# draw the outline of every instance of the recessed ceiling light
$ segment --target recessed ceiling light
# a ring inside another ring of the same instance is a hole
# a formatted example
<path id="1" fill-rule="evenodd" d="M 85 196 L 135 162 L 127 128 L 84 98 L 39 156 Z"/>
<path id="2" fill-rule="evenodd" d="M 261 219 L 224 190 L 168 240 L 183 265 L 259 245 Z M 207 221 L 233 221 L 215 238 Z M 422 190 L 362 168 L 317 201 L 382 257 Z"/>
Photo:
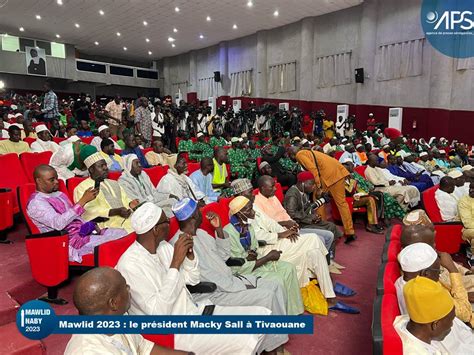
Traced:
<path id="1" fill-rule="evenodd" d="M 99 14 L 102 16 L 105 14 L 103 10 L 99 10 Z"/>
<path id="2" fill-rule="evenodd" d="M 122 33 L 118 32 L 115 34 L 119 37 L 122 35 L 120 34 Z"/>
<path id="3" fill-rule="evenodd" d="M 59 5 L 63 5 L 63 1 L 61 0 L 57 0 L 57 4 Z"/>
<path id="4" fill-rule="evenodd" d="M 178 29 L 177 28 L 173 28 L 173 32 L 176 33 L 178 32 Z"/>
<path id="5" fill-rule="evenodd" d="M 127 47 L 123 47 L 123 50 L 126 51 L 127 51 Z"/>
<path id="6" fill-rule="evenodd" d="M 145 39 L 148 44 L 150 41 L 150 40 L 151 39 L 147 38 Z"/>
<path id="7" fill-rule="evenodd" d="M 58 34 L 54 35 L 57 37 L 55 38 L 60 38 L 62 37 Z"/>
<path id="8" fill-rule="evenodd" d="M 35 16 L 37 20 L 41 20 L 41 16 L 37 14 L 36 16 Z"/>
<path id="9" fill-rule="evenodd" d="M 20 32 L 24 32 L 24 27 L 20 27 L 19 30 Z"/>
<path id="10" fill-rule="evenodd" d="M 247 4 L 248 7 L 252 7 L 253 6 L 253 2 L 252 1 L 248 1 Z"/>
<path id="11" fill-rule="evenodd" d="M 204 37 L 204 35 L 200 34 L 199 37 L 201 39 L 205 38 Z"/>
<path id="12" fill-rule="evenodd" d="M 143 25 L 146 26 L 148 25 L 148 22 L 147 21 L 143 21 Z"/>
<path id="13" fill-rule="evenodd" d="M 150 51 L 148 51 L 148 55 L 152 55 L 152 52 Z"/>
<path id="14" fill-rule="evenodd" d="M 176 46 L 173 42 L 172 45 L 173 48 Z"/>
<path id="15" fill-rule="evenodd" d="M 232 28 L 235 29 L 237 29 L 238 28 L 236 24 L 234 24 Z"/>
<path id="16" fill-rule="evenodd" d="M 207 16 L 206 19 L 206 21 L 210 22 L 211 21 L 211 17 L 209 16 Z"/>
<path id="17" fill-rule="evenodd" d="M 176 40 L 172 37 L 168 37 L 168 41 L 170 42 L 174 42 Z"/>
<path id="18" fill-rule="evenodd" d="M 175 12 L 179 12 L 180 11 L 179 7 L 175 7 L 175 10 L 174 8 Z"/>
<path id="19" fill-rule="evenodd" d="M 75 23 L 75 27 L 78 28 L 80 28 L 80 25 L 77 23 Z"/>
<path id="20" fill-rule="evenodd" d="M 273 16 L 278 17 L 279 15 L 279 11 L 277 10 L 275 10 L 273 14 Z"/>
<path id="21" fill-rule="evenodd" d="M 93 43 L 97 46 L 100 44 L 98 43 L 100 42 L 96 41 Z"/>

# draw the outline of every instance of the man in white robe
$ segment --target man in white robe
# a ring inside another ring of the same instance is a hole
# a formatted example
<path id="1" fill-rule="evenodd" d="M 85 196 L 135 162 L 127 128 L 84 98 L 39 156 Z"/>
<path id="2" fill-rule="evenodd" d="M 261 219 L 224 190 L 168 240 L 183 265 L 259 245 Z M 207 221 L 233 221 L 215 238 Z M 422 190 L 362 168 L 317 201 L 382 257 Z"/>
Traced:
<path id="1" fill-rule="evenodd" d="M 459 221 L 460 219 L 458 211 L 458 198 L 454 195 L 455 187 L 454 179 L 450 176 L 446 176 L 441 179 L 440 184 L 438 189 L 435 193 L 435 197 L 438 207 L 440 211 L 441 217 L 444 222 L 450 222 Z"/>
<path id="2" fill-rule="evenodd" d="M 428 355 L 449 354 L 472 354 L 474 347 L 474 336 L 471 329 L 456 318 L 453 299 L 447 290 L 442 287 L 440 283 L 426 277 L 419 276 L 407 282 L 403 289 L 408 315 L 399 315 L 392 324 L 402 341 L 404 354 Z"/>
<path id="3" fill-rule="evenodd" d="M 210 202 L 205 195 L 186 174 L 187 170 L 187 163 L 184 157 L 181 156 L 177 158 L 174 169 L 169 169 L 167 174 L 161 179 L 156 188 L 157 190 L 157 195 L 158 199 L 167 200 L 170 202 L 161 206 L 168 217 L 172 217 L 171 206 L 176 202 L 187 197 L 199 202 L 201 206 Z"/>
<path id="4" fill-rule="evenodd" d="M 199 263 L 197 256 L 193 253 L 193 239 L 190 235 L 184 234 L 180 235 L 174 247 L 166 241 L 169 231 L 169 220 L 161 209 L 152 203 L 148 202 L 137 209 L 132 216 L 132 226 L 137 235 L 137 239 L 121 257 L 116 267 L 126 279 L 130 287 L 131 297 L 131 305 L 129 313 L 133 315 L 201 315 L 206 304 L 200 303 L 195 303 L 185 285 L 195 285 L 200 282 Z M 197 354 L 252 354 L 259 353 L 264 350 L 274 350 L 268 347 L 271 337 L 255 334 L 176 334 L 174 338 L 176 349 L 188 349 Z M 229 307 L 215 306 L 213 314 L 218 315 L 267 315 L 271 314 L 270 310 L 260 307 Z"/>
<path id="5" fill-rule="evenodd" d="M 113 140 L 111 136 L 110 128 L 106 125 L 101 125 L 98 129 L 98 133 L 99 135 L 93 138 L 90 144 L 95 147 L 96 147 L 99 152 L 101 151 L 101 144 L 102 140 L 106 139 L 110 139 L 114 144 L 114 149 L 119 150 L 121 150 L 121 148 L 118 144 L 118 143 Z"/>
<path id="6" fill-rule="evenodd" d="M 416 187 L 407 185 L 402 185 L 404 179 L 399 177 L 394 176 L 390 179 L 386 176 L 384 170 L 386 170 L 391 175 L 387 169 L 383 169 L 377 166 L 378 162 L 378 157 L 372 153 L 368 158 L 367 162 L 368 166 L 365 172 L 366 179 L 375 186 L 375 190 L 390 194 L 404 207 L 410 206 L 413 207 L 419 203 L 420 199 L 420 193 Z"/>
<path id="7" fill-rule="evenodd" d="M 37 140 L 31 144 L 31 152 L 38 152 L 50 151 L 54 153 L 60 149 L 60 146 L 56 143 L 52 141 L 52 136 L 46 125 L 42 124 L 35 127 L 35 131 L 37 135 Z"/>
<path id="8" fill-rule="evenodd" d="M 81 276 L 77 281 L 73 296 L 74 304 L 80 315 L 89 316 L 120 316 L 126 313 L 130 305 L 130 293 L 126 281 L 118 271 L 111 268 L 100 267 L 92 269 Z M 127 354 L 146 355 L 153 354 L 170 355 L 174 354 L 179 355 L 185 355 L 190 353 L 181 351 L 165 348 L 145 339 L 141 334 L 74 334 L 69 341 L 65 350 L 64 354 L 69 355 L 96 354 Z"/>

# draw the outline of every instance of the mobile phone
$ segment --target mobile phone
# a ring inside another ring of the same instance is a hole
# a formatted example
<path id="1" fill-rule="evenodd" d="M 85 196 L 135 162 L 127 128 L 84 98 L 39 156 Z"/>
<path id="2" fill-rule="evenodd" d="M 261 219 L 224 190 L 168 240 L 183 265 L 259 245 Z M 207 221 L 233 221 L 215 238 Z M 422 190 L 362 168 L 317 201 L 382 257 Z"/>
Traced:
<path id="1" fill-rule="evenodd" d="M 213 314 L 215 307 L 215 305 L 207 305 L 206 307 L 205 305 L 204 311 L 203 309 L 202 315 L 207 316 L 209 316 Z"/>
<path id="2" fill-rule="evenodd" d="M 101 181 L 99 180 L 95 180 L 94 189 L 100 189 L 100 185 Z"/>

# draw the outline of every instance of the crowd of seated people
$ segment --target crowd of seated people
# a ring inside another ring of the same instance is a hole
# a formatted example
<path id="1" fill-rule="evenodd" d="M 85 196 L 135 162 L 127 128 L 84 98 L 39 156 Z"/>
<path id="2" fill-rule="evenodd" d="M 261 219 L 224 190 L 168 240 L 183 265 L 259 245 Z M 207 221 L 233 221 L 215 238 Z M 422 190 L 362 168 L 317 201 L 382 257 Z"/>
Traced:
<path id="1" fill-rule="evenodd" d="M 0 102 L 4 111 L 0 144 L 0 154 L 51 151 L 52 155 L 48 165 L 38 165 L 34 173 L 36 191 L 28 202 L 27 214 L 42 232 L 66 229 L 69 233 L 69 259 L 78 262 L 97 245 L 135 232 L 137 239 L 119 259 L 116 271 L 98 269 L 83 275 L 77 284 L 74 301 L 80 314 L 199 315 L 209 303 L 215 305 L 214 314 L 297 315 L 305 311 L 301 289 L 316 278 L 328 311 L 358 314 L 358 309 L 341 301 L 338 296 L 353 297 L 357 291 L 332 279 L 331 274 L 339 274 L 352 265 L 341 266 L 336 260 L 337 242 L 358 243 L 352 213 L 354 208 L 365 208 L 367 232 L 381 234 L 396 220 L 405 220 L 408 213 L 420 205 L 422 192 L 439 185 L 436 198 L 443 221 L 464 223 L 463 238 L 474 247 L 474 172 L 466 145 L 441 139 L 417 140 L 402 136 L 389 138 L 381 129 L 351 130 L 351 136 L 339 137 L 327 126 L 322 135 L 306 134 L 301 138 L 295 135 L 246 132 L 235 136 L 212 130 L 212 116 L 207 115 L 208 124 L 199 127 L 194 138 L 185 130 L 178 136 L 162 134 L 162 115 L 173 115 L 168 99 L 150 101 L 142 97 L 127 104 L 118 95 L 104 105 L 95 103 L 82 94 L 77 101 L 59 101 L 50 84 L 46 84 L 43 102 L 33 95 L 14 96 Z M 459 301 L 460 289 L 474 284 L 467 274 L 454 275 L 459 268 L 444 254 L 439 260 L 430 241 L 420 249 L 419 242 L 407 242 L 399 260 L 405 273 L 399 284 L 399 301 L 404 315 L 395 325 L 407 348 L 425 346 L 417 342 L 428 332 L 434 348 L 452 338 L 431 326 L 437 322 L 450 323 L 453 317 L 472 324 L 472 312 L 468 315 L 466 299 Z M 263 351 L 283 351 L 287 335 L 175 335 L 175 349 L 200 353 L 259 353 Z M 81 335 L 72 337 L 66 353 L 76 347 L 85 349 L 93 344 L 107 349 L 106 336 Z M 133 352 L 153 346 L 137 335 L 129 339 L 115 339 Z M 214 283 L 217 288 L 210 294 L 190 294 L 185 285 L 196 285 L 203 281 Z M 59 180 L 67 181 L 75 177 L 83 178 L 74 190 L 72 200 L 59 190 Z M 228 224 L 215 212 L 201 213 L 202 209 L 224 201 L 229 211 Z M 117 285 L 111 292 L 98 294 L 95 285 L 108 278 Z M 440 290 L 437 278 L 426 276 L 441 264 L 447 275 Z M 327 218 L 329 201 L 339 214 L 342 228 Z M 150 169 L 167 167 L 158 181 L 151 180 Z M 466 330 L 455 321 L 451 332 L 461 339 Z M 177 220 L 180 229 L 173 235 L 169 235 L 171 217 Z M 428 232 L 407 228 L 407 239 Z M 125 303 L 109 302 L 119 297 L 130 297 L 130 309 Z M 432 296 L 439 300 L 439 304 L 423 305 Z M 200 226 L 211 223 L 214 235 Z M 413 267 L 411 258 L 422 265 Z M 111 173 L 120 175 L 117 179 L 111 179 Z"/>

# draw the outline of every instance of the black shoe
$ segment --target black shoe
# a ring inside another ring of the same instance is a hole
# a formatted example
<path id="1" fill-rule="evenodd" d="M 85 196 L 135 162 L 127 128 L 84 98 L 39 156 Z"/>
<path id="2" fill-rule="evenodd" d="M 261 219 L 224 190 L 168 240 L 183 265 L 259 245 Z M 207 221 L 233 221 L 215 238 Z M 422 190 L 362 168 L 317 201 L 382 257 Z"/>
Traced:
<path id="1" fill-rule="evenodd" d="M 354 235 L 351 235 L 346 237 L 344 242 L 345 244 L 349 244 L 355 241 L 358 238 Z"/>

